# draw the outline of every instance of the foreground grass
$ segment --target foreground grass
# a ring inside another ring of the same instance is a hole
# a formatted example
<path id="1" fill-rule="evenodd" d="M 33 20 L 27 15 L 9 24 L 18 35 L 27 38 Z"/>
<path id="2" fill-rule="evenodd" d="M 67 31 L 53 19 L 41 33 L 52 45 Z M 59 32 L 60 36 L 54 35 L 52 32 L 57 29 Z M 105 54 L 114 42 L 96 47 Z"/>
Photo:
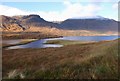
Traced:
<path id="1" fill-rule="evenodd" d="M 16 78 L 41 79 L 39 78 L 46 79 L 118 79 L 118 55 L 118 46 L 118 40 L 113 40 L 115 41 L 110 41 L 94 43 L 86 44 L 79 44 L 66 46 L 59 48 L 52 48 L 34 49 L 26 49 L 8 50 L 4 50 L 3 48 L 3 77 L 4 79 L 9 78 Z"/>
<path id="2" fill-rule="evenodd" d="M 78 44 L 89 43 L 91 42 L 85 41 L 78 41 L 66 40 L 49 40 L 44 44 L 56 44 L 67 45 Z"/>

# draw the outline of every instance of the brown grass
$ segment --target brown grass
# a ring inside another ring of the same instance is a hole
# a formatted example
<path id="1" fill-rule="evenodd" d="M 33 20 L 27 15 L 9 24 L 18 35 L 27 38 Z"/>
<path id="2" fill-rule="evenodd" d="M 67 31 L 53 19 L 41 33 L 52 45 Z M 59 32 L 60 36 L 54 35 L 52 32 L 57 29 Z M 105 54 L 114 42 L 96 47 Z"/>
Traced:
<path id="1" fill-rule="evenodd" d="M 110 79 L 117 79 L 118 77 L 118 50 L 117 45 L 118 47 L 118 41 L 116 40 L 114 41 L 110 41 L 94 43 L 86 44 L 82 44 L 65 46 L 60 48 L 51 48 L 33 49 L 22 49 L 4 50 L 3 48 L 3 76 L 4 78 L 8 77 L 7 73 L 12 72 L 10 71 L 18 70 L 25 75 L 25 78 L 40 78 L 49 79 L 53 78 L 70 79 Z"/>
<path id="2" fill-rule="evenodd" d="M 39 39 L 48 38 L 52 38 L 55 37 L 53 38 L 57 37 L 61 37 L 57 35 L 45 34 L 43 34 L 39 32 L 5 32 L 3 33 L 2 34 L 2 39 L 6 40 L 11 39 Z"/>
<path id="3" fill-rule="evenodd" d="M 108 32 L 110 31 L 106 32 L 98 32 L 94 31 L 82 30 L 66 30 L 60 29 L 53 27 L 54 28 L 48 27 L 29 27 L 28 29 L 21 31 L 14 31 L 16 32 L 12 31 L 3 31 L 3 35 L 2 33 L 3 39 L 29 39 L 27 38 L 32 39 L 36 39 L 43 38 L 52 37 L 67 36 L 99 36 L 114 35 L 118 35 L 118 32 Z M 4 34 L 4 33 L 8 33 L 9 34 Z"/>

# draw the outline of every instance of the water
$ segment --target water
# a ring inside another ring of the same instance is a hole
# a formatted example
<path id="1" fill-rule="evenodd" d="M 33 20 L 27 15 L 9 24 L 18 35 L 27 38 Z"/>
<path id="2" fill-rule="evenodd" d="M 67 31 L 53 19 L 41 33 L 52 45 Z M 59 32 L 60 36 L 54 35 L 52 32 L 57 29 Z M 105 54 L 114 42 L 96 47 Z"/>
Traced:
<path id="1" fill-rule="evenodd" d="M 8 49 L 14 49 L 27 48 L 41 48 L 54 47 L 61 47 L 64 45 L 56 44 L 44 44 L 46 41 L 51 40 L 68 40 L 81 41 L 99 41 L 112 40 L 119 38 L 118 36 L 69 36 L 67 37 L 55 38 L 43 39 L 32 42 L 27 44 L 14 46 L 8 47 Z M 15 44 L 19 42 L 20 42 L 21 38 L 20 40 L 11 40 L 6 43 L 12 44 L 10 43 L 14 44 L 13 43 Z"/>
<path id="2" fill-rule="evenodd" d="M 13 49 L 26 48 L 41 48 L 54 47 L 62 47 L 64 45 L 54 44 L 43 44 L 48 40 L 46 39 L 40 39 L 42 40 L 38 40 L 27 44 L 14 46 L 8 47 L 8 49 Z"/>
<path id="3" fill-rule="evenodd" d="M 61 39 L 66 40 L 73 40 L 80 41 L 78 40 L 83 41 L 100 41 L 109 40 L 113 40 L 118 38 L 118 36 L 70 36 L 68 37 L 64 37 Z"/>

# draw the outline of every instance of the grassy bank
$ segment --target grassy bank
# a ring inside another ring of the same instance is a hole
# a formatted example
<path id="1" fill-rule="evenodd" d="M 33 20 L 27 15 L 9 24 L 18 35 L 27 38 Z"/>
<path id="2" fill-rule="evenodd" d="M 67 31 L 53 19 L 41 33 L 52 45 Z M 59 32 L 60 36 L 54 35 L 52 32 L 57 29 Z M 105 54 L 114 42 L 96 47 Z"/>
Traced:
<path id="1" fill-rule="evenodd" d="M 118 69 L 118 51 L 119 50 L 118 47 L 118 40 L 113 40 L 115 41 L 108 41 L 100 42 L 85 44 L 66 45 L 66 46 L 59 48 L 50 48 L 32 49 L 28 49 L 4 50 L 3 48 L 3 78 L 24 78 L 41 79 L 39 78 L 46 79 L 117 79 L 118 77 Z"/>
<path id="2" fill-rule="evenodd" d="M 68 45 L 78 44 L 82 44 L 91 43 L 88 41 L 79 41 L 67 40 L 49 40 L 44 44 L 55 44 Z"/>
<path id="3" fill-rule="evenodd" d="M 60 37 L 62 36 L 48 34 L 44 34 L 39 32 L 3 32 L 2 35 L 2 39 L 6 40 L 10 39 L 8 40 L 13 39 L 38 39 L 51 38 Z"/>

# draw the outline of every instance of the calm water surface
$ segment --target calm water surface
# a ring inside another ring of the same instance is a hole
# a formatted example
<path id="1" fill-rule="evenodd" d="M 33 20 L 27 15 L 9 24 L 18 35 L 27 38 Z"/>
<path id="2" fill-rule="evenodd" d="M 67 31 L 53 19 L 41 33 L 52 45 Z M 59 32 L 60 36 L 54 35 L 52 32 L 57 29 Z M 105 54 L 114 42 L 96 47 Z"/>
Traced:
<path id="1" fill-rule="evenodd" d="M 119 38 L 118 36 L 69 36 L 67 37 L 55 38 L 43 39 L 32 42 L 27 44 L 14 46 L 9 47 L 6 49 L 12 49 L 27 48 L 40 48 L 55 47 L 61 47 L 64 45 L 56 44 L 43 44 L 48 40 L 68 40 L 83 41 L 100 41 L 109 40 L 113 40 Z M 4 42 L 4 41 L 2 42 L 9 44 L 15 44 L 19 43 L 22 39 L 18 40 L 9 40 Z"/>

